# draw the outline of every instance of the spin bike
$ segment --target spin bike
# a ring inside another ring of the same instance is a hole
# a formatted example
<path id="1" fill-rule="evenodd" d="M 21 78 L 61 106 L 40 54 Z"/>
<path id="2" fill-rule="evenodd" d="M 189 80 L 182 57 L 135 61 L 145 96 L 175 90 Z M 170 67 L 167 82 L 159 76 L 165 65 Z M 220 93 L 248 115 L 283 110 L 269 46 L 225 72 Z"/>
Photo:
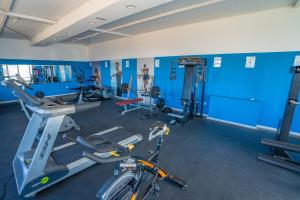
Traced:
<path id="1" fill-rule="evenodd" d="M 167 181 L 176 185 L 181 188 L 185 189 L 188 185 L 186 183 L 163 169 L 159 165 L 159 155 L 164 136 L 169 134 L 169 128 L 165 125 L 156 127 L 149 133 L 149 142 L 158 137 L 155 151 L 149 151 L 150 156 L 146 159 L 134 156 L 130 156 L 130 152 L 134 145 L 127 146 L 127 149 L 116 145 L 111 147 L 111 154 L 116 157 L 105 159 L 88 152 L 84 152 L 83 156 L 98 163 L 117 162 L 116 168 L 113 177 L 111 178 L 101 187 L 96 196 L 102 200 L 115 200 L 120 199 L 125 200 L 146 199 L 150 194 L 158 196 L 160 191 L 159 183 L 163 181 Z M 90 149 L 97 151 L 101 151 L 101 149 L 86 140 L 80 136 L 77 136 L 77 141 Z M 151 184 L 145 184 L 149 182 Z"/>

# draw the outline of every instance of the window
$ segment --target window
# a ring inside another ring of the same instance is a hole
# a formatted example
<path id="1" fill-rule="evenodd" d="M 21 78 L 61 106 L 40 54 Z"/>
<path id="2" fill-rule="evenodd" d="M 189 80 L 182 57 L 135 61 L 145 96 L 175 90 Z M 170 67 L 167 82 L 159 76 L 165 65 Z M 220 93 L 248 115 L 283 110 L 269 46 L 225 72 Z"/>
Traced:
<path id="1" fill-rule="evenodd" d="M 59 69 L 62 83 L 63 82 L 67 81 L 66 80 L 65 66 L 63 65 L 59 65 Z"/>
<path id="2" fill-rule="evenodd" d="M 8 65 L 5 64 L 1 65 L 1 66 L 3 74 L 3 78 L 5 79 L 9 79 L 14 78 L 16 74 L 18 74 L 27 81 L 30 82 L 31 76 L 31 72 L 32 66 L 30 65 Z"/>
<path id="3" fill-rule="evenodd" d="M 16 65 L 0 64 L 0 80 L 1 78 L 8 79 L 15 78 L 16 74 L 19 74 L 23 79 L 29 83 L 39 84 L 44 83 L 66 82 L 72 81 L 72 69 L 71 65 Z"/>
<path id="4" fill-rule="evenodd" d="M 22 78 L 28 82 L 32 81 L 31 80 L 32 72 L 32 66 L 30 65 L 18 65 L 19 74 Z"/>

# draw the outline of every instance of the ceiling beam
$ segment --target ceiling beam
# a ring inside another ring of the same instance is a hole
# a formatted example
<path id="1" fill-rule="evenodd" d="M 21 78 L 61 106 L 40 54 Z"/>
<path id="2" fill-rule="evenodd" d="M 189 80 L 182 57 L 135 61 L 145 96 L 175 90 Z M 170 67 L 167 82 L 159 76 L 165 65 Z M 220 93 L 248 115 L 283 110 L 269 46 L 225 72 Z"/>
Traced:
<path id="1" fill-rule="evenodd" d="M 293 8 L 298 8 L 300 5 L 300 0 L 295 0 L 295 1 L 292 5 Z"/>
<path id="2" fill-rule="evenodd" d="M 78 23 L 86 21 L 98 12 L 116 3 L 121 0 L 90 0 L 85 3 L 76 9 L 72 11 L 65 16 L 58 20 L 57 23 L 45 29 L 41 32 L 33 37 L 30 41 L 31 45 L 35 45 L 40 44 L 46 40 L 50 38 L 50 39 L 54 37 L 68 28 Z M 81 30 L 75 29 L 77 30 L 74 30 L 73 34 L 79 34 Z M 89 25 L 85 23 L 84 23 L 84 25 Z"/>
<path id="3" fill-rule="evenodd" d="M 72 40 L 71 43 L 79 42 L 79 41 L 93 37 L 100 34 L 100 32 L 97 32 L 93 33 L 89 35 L 81 37 L 78 37 L 77 39 L 77 37 Z"/>
<path id="4" fill-rule="evenodd" d="M 128 37 L 132 35 L 128 34 L 127 34 L 114 31 L 111 31 L 103 29 L 95 28 L 96 29 L 92 29 L 92 31 L 103 33 L 107 33 L 117 35 Z"/>
<path id="5" fill-rule="evenodd" d="M 98 32 L 98 34 L 93 34 L 89 35 L 79 38 L 77 38 L 71 42 L 76 42 L 93 37 L 100 34 L 101 33 L 108 33 L 123 36 L 128 37 L 133 35 L 131 35 L 118 32 L 114 31 L 116 30 L 127 27 L 135 25 L 153 20 L 172 15 L 184 12 L 198 8 L 209 6 L 220 3 L 225 1 L 227 0 L 210 0 L 203 2 L 184 7 L 167 12 L 156 15 L 138 20 L 134 21 L 115 27 L 108 29 L 98 29 L 100 28 L 90 29 L 96 32 Z"/>
<path id="6" fill-rule="evenodd" d="M 22 14 L 11 12 L 6 12 L 2 10 L 0 10 L 0 15 L 11 16 L 11 17 L 15 17 L 28 20 L 39 22 L 45 23 L 52 24 L 52 25 L 57 23 L 57 21 L 53 20 L 51 20 L 43 18 L 32 16 Z"/>
<path id="7" fill-rule="evenodd" d="M 101 33 L 107 33 L 121 36 L 128 37 L 133 36 L 128 34 L 118 32 L 105 30 L 104 29 L 94 28 L 96 29 L 92 29 L 92 31 L 97 32 L 86 36 L 75 38 L 71 41 L 73 43 L 81 41 L 95 36 L 100 34 Z"/>
<path id="8" fill-rule="evenodd" d="M 108 29 L 106 30 L 109 31 L 113 31 L 117 30 L 131 26 L 146 22 L 164 17 L 165 17 L 177 14 L 199 8 L 204 7 L 211 6 L 228 0 L 209 0 L 204 2 L 194 4 L 189 6 L 187 6 L 180 8 L 176 9 L 166 12 L 148 17 L 138 20 L 127 23 L 119 26 Z"/>
<path id="9" fill-rule="evenodd" d="M 0 5 L 5 11 L 9 11 L 12 6 L 13 2 L 13 0 L 2 0 L 0 4 Z M 3 15 L 1 16 L 0 17 L 0 34 L 1 32 L 2 31 L 4 26 L 7 19 L 7 15 Z"/>

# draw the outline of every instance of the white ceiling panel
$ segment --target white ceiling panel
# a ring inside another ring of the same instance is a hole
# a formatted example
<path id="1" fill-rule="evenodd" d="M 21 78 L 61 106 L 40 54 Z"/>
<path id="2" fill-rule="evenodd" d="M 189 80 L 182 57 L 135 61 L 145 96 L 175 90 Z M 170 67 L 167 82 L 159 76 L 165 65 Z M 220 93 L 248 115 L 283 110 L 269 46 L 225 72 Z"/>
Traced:
<path id="1" fill-rule="evenodd" d="M 0 37 L 14 39 L 24 39 L 22 40 L 26 39 L 25 37 L 17 33 L 16 32 L 4 27 L 1 33 L 0 32 Z"/>
<path id="2" fill-rule="evenodd" d="M 117 31 L 128 34 L 134 35 L 169 28 L 178 26 L 221 18 L 226 17 L 243 14 L 282 7 L 289 6 L 295 1 L 293 0 L 284 0 L 286 1 L 278 0 L 228 0 L 223 2 L 215 4 L 211 6 L 203 7 L 185 12 L 180 13 L 134 25 L 135 26 L 129 26 L 125 28 L 119 29 Z M 109 29 L 120 26 L 124 24 L 132 22 L 151 16 L 153 16 L 171 9 L 176 9 L 185 6 L 195 4 L 199 2 L 198 0 L 186 0 L 184 5 L 182 1 L 175 1 L 171 3 L 163 5 L 156 9 L 151 9 L 146 11 L 105 25 L 99 28 Z M 111 35 L 103 36 L 100 34 L 96 36 L 85 40 L 87 44 L 90 44 L 115 39 L 116 37 Z"/>
<path id="3" fill-rule="evenodd" d="M 15 30 L 17 30 L 28 37 L 29 38 L 33 37 L 34 35 L 39 33 L 41 31 L 49 26 L 48 24 L 38 23 L 40 22 L 28 21 L 30 20 L 17 19 L 15 22 L 13 18 L 9 17 L 6 23 L 7 26 L 12 28 Z"/>
<path id="4" fill-rule="evenodd" d="M 49 24 L 12 17 L 4 17 L 4 15 L 0 15 L 0 20 L 5 21 L 3 30 L 1 34 L 1 22 L 0 25 L 0 37 L 21 38 L 19 39 L 29 38 L 32 45 L 48 45 L 53 43 L 62 42 L 84 43 L 88 45 L 97 42 L 101 42 L 122 37 L 115 34 L 121 33 L 133 35 L 194 23 L 237 15 L 282 7 L 291 6 L 296 0 L 108 0 L 6 0 L 0 0 L 0 9 L 8 11 L 51 20 L 55 20 L 54 24 Z M 112 32 L 111 34 L 107 33 L 98 33 L 91 30 L 95 28 Z M 134 5 L 135 9 L 128 9 L 127 5 Z M 6 9 L 10 6 L 10 10 Z"/>
<path id="5" fill-rule="evenodd" d="M 11 10 L 13 12 L 19 13 L 27 15 L 36 16 L 53 20 L 57 20 L 61 18 L 73 10 L 77 8 L 82 5 L 82 4 L 87 2 L 87 0 L 14 0 L 13 6 Z"/>

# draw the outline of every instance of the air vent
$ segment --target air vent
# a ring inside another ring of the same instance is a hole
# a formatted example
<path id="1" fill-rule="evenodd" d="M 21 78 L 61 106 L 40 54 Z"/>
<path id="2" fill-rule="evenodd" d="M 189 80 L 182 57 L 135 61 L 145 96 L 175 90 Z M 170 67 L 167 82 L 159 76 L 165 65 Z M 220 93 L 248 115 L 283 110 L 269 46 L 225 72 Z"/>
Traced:
<path id="1" fill-rule="evenodd" d="M 103 21 L 107 21 L 107 19 L 100 17 L 96 17 L 95 19 Z"/>

